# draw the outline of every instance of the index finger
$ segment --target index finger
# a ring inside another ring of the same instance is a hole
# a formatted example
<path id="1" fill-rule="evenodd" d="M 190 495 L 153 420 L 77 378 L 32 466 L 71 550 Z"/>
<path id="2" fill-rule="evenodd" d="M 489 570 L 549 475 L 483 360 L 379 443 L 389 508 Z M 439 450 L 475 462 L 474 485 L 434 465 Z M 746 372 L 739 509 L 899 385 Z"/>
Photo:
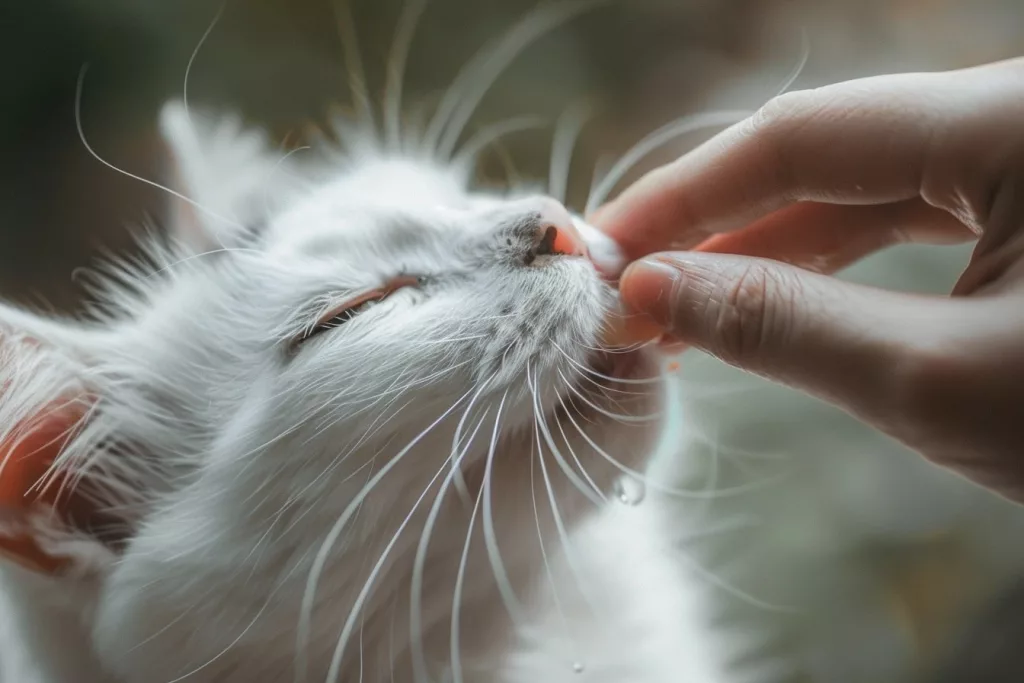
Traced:
<path id="1" fill-rule="evenodd" d="M 807 91 L 788 93 L 772 100 L 756 114 L 726 130 L 675 162 L 651 172 L 600 211 L 594 221 L 623 247 L 628 261 L 664 249 L 687 249 L 718 233 L 735 230 L 793 202 L 809 200 L 841 204 L 874 204 L 898 201 L 918 196 L 928 152 L 943 110 L 942 88 L 936 86 L 937 74 L 903 74 L 863 79 Z"/>

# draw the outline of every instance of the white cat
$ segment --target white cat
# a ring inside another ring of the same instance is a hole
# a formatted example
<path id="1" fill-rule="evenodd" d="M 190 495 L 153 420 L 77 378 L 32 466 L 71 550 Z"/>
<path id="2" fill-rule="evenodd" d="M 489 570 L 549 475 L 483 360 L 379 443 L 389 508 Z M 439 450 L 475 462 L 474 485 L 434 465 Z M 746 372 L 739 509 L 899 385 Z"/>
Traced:
<path id="1" fill-rule="evenodd" d="M 662 386 L 656 361 L 644 350 L 602 350 L 602 328 L 616 297 L 586 253 L 610 252 L 599 236 L 552 199 L 516 191 L 503 195 L 472 190 L 468 165 L 376 146 L 365 129 L 347 130 L 342 137 L 359 141 L 344 157 L 313 161 L 308 152 L 280 159 L 259 136 L 228 121 L 212 122 L 173 103 L 165 109 L 161 124 L 178 163 L 184 196 L 170 230 L 184 247 L 171 251 L 148 245 L 158 267 L 119 269 L 99 299 L 97 323 L 54 320 L 5 306 L 0 311 L 0 426 L 10 465 L 26 455 L 32 429 L 51 435 L 61 456 L 47 481 L 62 492 L 57 508 L 9 509 L 4 534 L 34 544 L 22 558 L 62 562 L 56 576 L 8 568 L 7 633 L 0 633 L 0 669 L 4 683 L 127 683 L 300 681 L 721 682 L 720 650 L 708 633 L 697 587 L 679 558 L 677 521 L 665 516 L 656 479 L 640 503 L 639 482 L 658 435 Z"/>

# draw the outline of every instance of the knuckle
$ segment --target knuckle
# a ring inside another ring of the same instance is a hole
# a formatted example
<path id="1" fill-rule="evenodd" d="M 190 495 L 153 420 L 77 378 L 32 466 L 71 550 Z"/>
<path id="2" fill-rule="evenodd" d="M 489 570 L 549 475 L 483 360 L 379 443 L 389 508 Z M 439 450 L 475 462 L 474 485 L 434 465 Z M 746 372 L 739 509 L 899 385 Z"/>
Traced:
<path id="1" fill-rule="evenodd" d="M 792 285 L 784 275 L 762 264 L 755 263 L 746 265 L 722 296 L 717 306 L 713 308 L 710 324 L 710 333 L 722 358 L 728 362 L 754 363 L 769 352 L 772 346 L 787 334 L 791 321 L 795 296 Z"/>
<path id="2" fill-rule="evenodd" d="M 761 107 L 757 111 L 749 120 L 747 133 L 756 140 L 768 163 L 772 165 L 773 173 L 780 178 L 784 187 L 792 187 L 796 179 L 797 156 L 794 151 L 794 147 L 799 141 L 799 132 L 821 109 L 820 97 L 812 90 L 790 91 L 773 98 Z"/>
<path id="3" fill-rule="evenodd" d="M 797 90 L 788 92 L 774 97 L 759 108 L 752 118 L 751 123 L 753 132 L 770 135 L 782 131 L 794 121 L 801 118 L 808 109 L 812 108 L 813 100 L 813 91 L 807 90 Z"/>

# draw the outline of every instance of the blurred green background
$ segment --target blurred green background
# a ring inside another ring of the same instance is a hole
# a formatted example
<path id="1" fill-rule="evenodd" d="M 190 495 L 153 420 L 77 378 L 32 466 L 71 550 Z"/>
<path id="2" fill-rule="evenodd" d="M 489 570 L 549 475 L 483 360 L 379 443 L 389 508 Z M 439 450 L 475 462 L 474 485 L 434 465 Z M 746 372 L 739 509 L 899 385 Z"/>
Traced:
<path id="1" fill-rule="evenodd" d="M 825 406 L 698 358 L 685 360 L 688 408 L 678 419 L 688 435 L 679 476 L 713 487 L 773 480 L 745 494 L 682 507 L 679 519 L 698 536 L 685 551 L 715 579 L 723 629 L 748 634 L 751 646 L 736 663 L 764 682 L 903 683 L 944 675 L 943 681 L 1024 681 L 1024 669 L 1014 669 L 1013 644 L 1024 643 L 1024 610 L 1009 592 L 1024 568 L 1024 514 L 918 459 Z M 578 148 L 570 189 L 577 207 L 584 201 L 593 170 L 669 119 L 714 108 L 755 108 L 773 94 L 799 59 L 802 30 L 810 40 L 810 57 L 796 88 L 884 72 L 954 68 L 1024 54 L 1024 4 L 1018 0 L 621 0 L 609 3 L 540 39 L 497 80 L 470 128 L 525 113 L 554 119 L 567 108 L 585 101 L 594 113 Z M 207 0 L 8 0 L 0 10 L 3 106 L 0 110 L 0 288 L 6 297 L 57 310 L 75 310 L 82 298 L 74 273 L 101 253 L 131 250 L 130 230 L 166 209 L 162 192 L 110 170 L 88 154 L 74 125 L 76 80 L 87 62 L 80 118 L 88 142 L 109 162 L 159 183 L 167 171 L 154 120 L 161 102 L 182 94 L 186 64 L 221 5 Z M 350 106 L 336 0 L 231 0 L 196 57 L 188 85 L 193 105 L 230 109 L 269 129 L 282 145 L 294 144 L 309 123 L 324 120 L 333 107 Z M 536 4 L 534 0 L 430 0 L 415 39 L 406 82 L 407 103 L 431 103 L 470 57 Z M 845 276 L 904 290 L 943 291 L 954 281 L 967 250 L 900 248 L 860 264 Z M 400 0 L 353 0 L 352 16 L 372 96 L 381 94 Z M 509 137 L 503 150 L 525 178 L 545 174 L 551 135 L 532 133 Z M 681 153 L 702 139 L 691 135 L 653 154 L 638 171 Z M 500 174 L 504 157 L 496 153 L 486 159 L 481 172 Z M 1011 605 L 983 618 L 992 605 Z M 971 630 L 976 641 L 959 651 Z M 1011 655 L 997 662 L 999 647 Z"/>

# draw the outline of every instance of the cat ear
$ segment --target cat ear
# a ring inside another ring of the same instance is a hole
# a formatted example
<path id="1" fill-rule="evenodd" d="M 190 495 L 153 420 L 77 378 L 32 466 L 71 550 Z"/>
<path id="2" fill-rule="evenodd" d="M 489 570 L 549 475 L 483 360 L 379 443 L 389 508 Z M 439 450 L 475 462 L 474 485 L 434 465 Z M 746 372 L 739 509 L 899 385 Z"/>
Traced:
<path id="1" fill-rule="evenodd" d="M 76 325 L 52 321 L 0 304 L 0 562 L 4 557 L 39 572 L 51 574 L 89 573 L 113 560 L 113 552 L 88 531 L 98 512 L 86 489 L 74 486 L 60 466 L 61 454 L 87 424 L 92 400 L 86 381 L 90 361 L 100 346 L 95 332 Z"/>
<path id="2" fill-rule="evenodd" d="M 291 164 L 285 151 L 273 149 L 264 133 L 245 127 L 238 116 L 215 116 L 179 102 L 165 104 L 160 115 L 160 130 L 171 156 L 171 188 L 182 197 L 171 197 L 168 231 L 172 238 L 197 252 L 235 246 L 260 224 L 295 181 L 288 168 Z"/>

